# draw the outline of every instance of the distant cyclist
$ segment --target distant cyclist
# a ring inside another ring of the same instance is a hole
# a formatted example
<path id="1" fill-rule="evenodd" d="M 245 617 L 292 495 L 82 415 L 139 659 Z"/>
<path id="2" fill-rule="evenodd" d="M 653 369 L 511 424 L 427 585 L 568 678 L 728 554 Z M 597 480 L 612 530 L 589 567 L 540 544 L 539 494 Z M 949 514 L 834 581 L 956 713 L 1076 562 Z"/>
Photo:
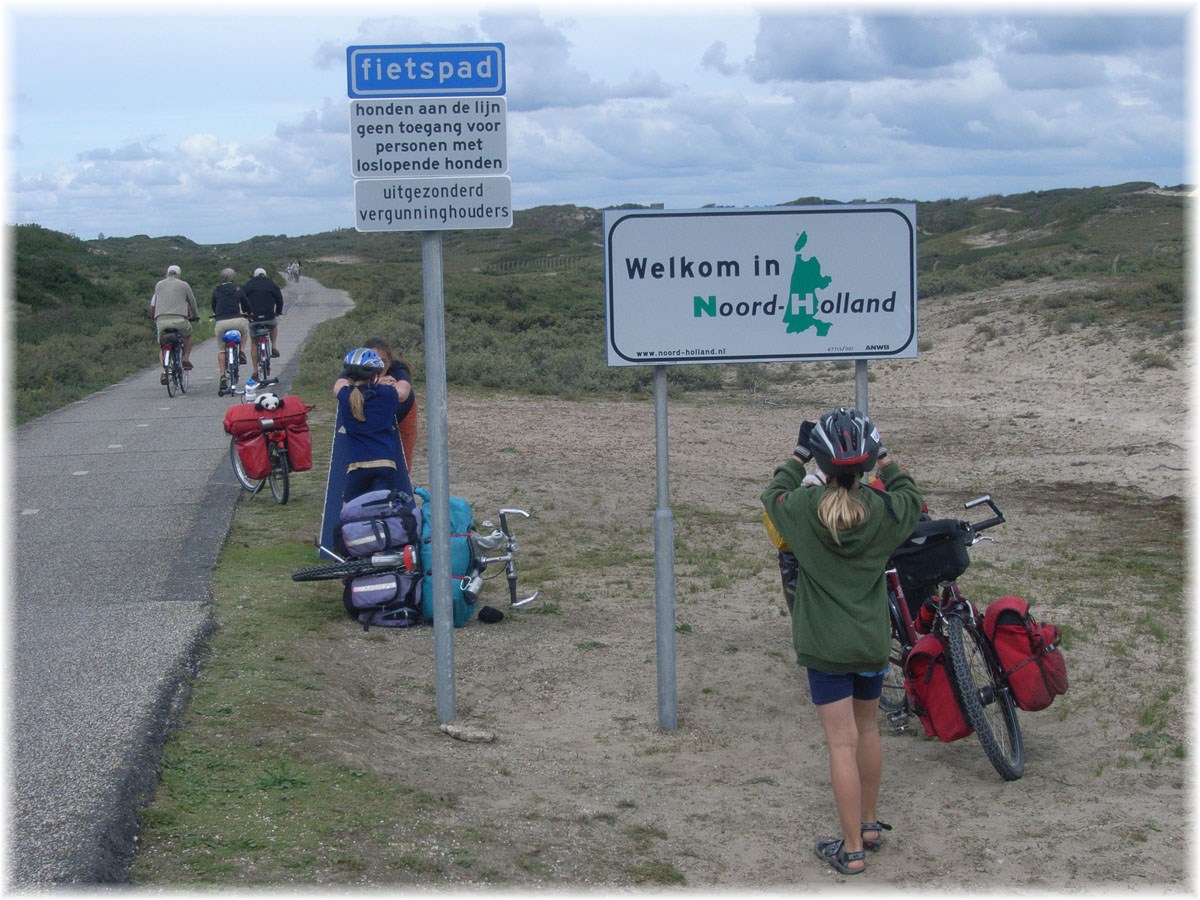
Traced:
<path id="1" fill-rule="evenodd" d="M 270 326 L 271 357 L 277 359 L 280 355 L 277 348 L 277 317 L 283 313 L 283 298 L 281 288 L 269 277 L 263 268 L 256 268 L 253 277 L 242 288 L 250 308 L 250 321 L 255 324 L 266 324 Z"/>
<path id="2" fill-rule="evenodd" d="M 236 273 L 232 268 L 225 268 L 220 273 L 220 284 L 213 290 L 211 303 L 215 321 L 214 332 L 218 339 L 218 370 L 221 394 L 231 386 L 227 383 L 224 367 L 224 345 L 220 338 L 227 330 L 236 330 L 240 332 L 242 349 L 239 353 L 239 363 L 246 364 L 247 360 L 244 350 L 250 343 L 249 325 L 247 319 L 250 314 L 250 307 L 242 288 L 235 283 Z M 258 380 L 257 369 L 254 373 L 254 379 Z"/>
<path id="3" fill-rule="evenodd" d="M 181 272 L 179 265 L 170 265 L 166 271 L 166 277 L 157 283 L 149 305 L 148 316 L 155 320 L 160 346 L 163 332 L 168 329 L 176 329 L 183 337 L 182 360 L 183 369 L 193 369 L 190 357 L 193 341 L 192 323 L 199 320 L 198 306 L 193 292 L 189 284 L 180 278 Z M 160 383 L 165 384 L 167 376 L 165 370 L 160 377 Z"/>

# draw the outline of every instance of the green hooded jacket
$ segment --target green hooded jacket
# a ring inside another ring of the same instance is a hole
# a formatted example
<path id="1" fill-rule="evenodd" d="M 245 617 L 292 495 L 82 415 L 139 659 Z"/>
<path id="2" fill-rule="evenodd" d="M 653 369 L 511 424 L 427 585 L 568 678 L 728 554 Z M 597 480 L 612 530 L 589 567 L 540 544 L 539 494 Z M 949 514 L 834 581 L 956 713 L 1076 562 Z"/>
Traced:
<path id="1" fill-rule="evenodd" d="M 799 569 L 792 620 L 794 645 L 799 665 L 835 674 L 877 672 L 886 668 L 891 639 L 886 597 L 885 565 L 892 552 L 911 534 L 920 518 L 922 499 L 914 479 L 893 461 L 881 468 L 880 474 L 890 498 L 891 513 L 878 491 L 863 487 L 857 489 L 870 514 L 864 523 L 840 533 L 840 545 L 818 518 L 818 502 L 831 487 L 801 485 L 806 473 L 802 463 L 794 458 L 779 466 L 761 499 L 777 531 L 789 545 L 797 558 Z"/>

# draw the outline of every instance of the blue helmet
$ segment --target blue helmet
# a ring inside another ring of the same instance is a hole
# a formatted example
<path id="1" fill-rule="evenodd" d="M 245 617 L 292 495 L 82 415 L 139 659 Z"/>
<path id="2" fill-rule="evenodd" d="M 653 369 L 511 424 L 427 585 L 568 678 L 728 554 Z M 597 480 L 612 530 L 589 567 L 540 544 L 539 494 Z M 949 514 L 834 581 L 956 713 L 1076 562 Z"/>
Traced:
<path id="1" fill-rule="evenodd" d="M 386 369 L 386 364 L 374 349 L 363 347 L 349 351 L 344 358 L 346 376 L 356 380 L 364 380 L 369 379 L 381 373 Z"/>

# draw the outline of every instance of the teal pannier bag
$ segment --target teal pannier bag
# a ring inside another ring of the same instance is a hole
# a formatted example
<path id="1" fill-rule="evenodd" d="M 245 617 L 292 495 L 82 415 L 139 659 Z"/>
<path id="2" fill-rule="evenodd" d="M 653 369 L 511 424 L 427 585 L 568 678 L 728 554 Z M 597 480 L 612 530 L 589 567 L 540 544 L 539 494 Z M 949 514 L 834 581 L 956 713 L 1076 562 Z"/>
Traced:
<path id="1" fill-rule="evenodd" d="M 454 628 L 463 627 L 473 618 L 477 610 L 477 597 L 468 598 L 463 589 L 480 571 L 470 537 L 476 531 L 472 508 L 465 499 L 452 496 L 448 499 L 451 531 L 450 548 L 451 591 Z M 421 602 L 422 615 L 425 621 L 430 623 L 434 622 L 434 600 L 432 580 L 431 517 L 430 494 L 425 488 L 417 487 L 413 493 L 421 499 L 421 561 L 425 568 Z"/>

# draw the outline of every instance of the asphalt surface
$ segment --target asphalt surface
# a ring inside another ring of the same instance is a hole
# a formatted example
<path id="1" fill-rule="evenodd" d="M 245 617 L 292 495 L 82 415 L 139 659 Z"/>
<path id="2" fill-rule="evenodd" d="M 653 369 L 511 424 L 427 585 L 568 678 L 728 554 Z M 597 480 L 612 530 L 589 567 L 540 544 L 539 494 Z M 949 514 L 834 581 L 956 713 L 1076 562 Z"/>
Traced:
<path id="1" fill-rule="evenodd" d="M 229 462 L 229 438 L 221 427 L 225 411 L 238 397 L 217 397 L 216 341 L 195 346 L 188 394 L 169 399 L 155 365 L 87 398 L 16 429 L 12 447 L 15 475 L 10 495 L 12 573 L 9 632 L 8 843 L 6 886 L 11 890 L 124 882 L 136 845 L 139 812 L 152 793 L 164 741 L 186 699 L 188 679 L 212 630 L 211 579 L 240 491 Z M 348 310 L 350 298 L 304 277 L 284 287 L 285 315 L 279 322 L 278 394 L 286 394 L 298 365 L 298 352 L 313 326 Z M 193 285 L 204 309 L 208 291 Z"/>

